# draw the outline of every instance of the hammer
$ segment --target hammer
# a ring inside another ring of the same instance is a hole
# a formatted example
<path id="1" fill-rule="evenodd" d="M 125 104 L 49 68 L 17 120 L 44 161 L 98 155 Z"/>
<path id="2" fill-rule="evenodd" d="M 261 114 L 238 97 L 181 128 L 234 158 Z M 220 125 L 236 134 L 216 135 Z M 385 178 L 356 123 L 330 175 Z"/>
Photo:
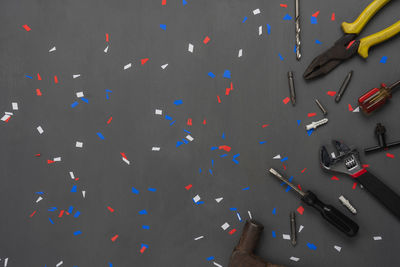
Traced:
<path id="1" fill-rule="evenodd" d="M 263 225 L 253 220 L 249 220 L 251 221 L 247 221 L 243 229 L 238 245 L 234 249 L 230 258 L 229 267 L 284 267 L 284 266 L 272 264 L 265 261 L 253 253 L 256 247 L 264 227 Z"/>

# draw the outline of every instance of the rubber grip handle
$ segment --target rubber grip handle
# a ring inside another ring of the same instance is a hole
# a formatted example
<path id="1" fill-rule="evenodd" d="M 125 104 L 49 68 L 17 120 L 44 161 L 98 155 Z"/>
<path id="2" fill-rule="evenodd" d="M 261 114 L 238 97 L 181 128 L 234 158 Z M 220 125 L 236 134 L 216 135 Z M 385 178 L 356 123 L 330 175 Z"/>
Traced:
<path id="1" fill-rule="evenodd" d="M 355 21 L 351 23 L 345 22 L 342 23 L 342 29 L 345 33 L 350 34 L 359 34 L 365 26 L 376 13 L 389 2 L 392 0 L 375 0 L 372 2 L 366 7 Z"/>
<path id="2" fill-rule="evenodd" d="M 364 58 L 368 58 L 368 53 L 370 48 L 391 38 L 396 35 L 400 32 L 400 19 L 399 21 L 392 25 L 386 28 L 379 32 L 360 39 L 360 42 L 358 50 L 358 54 Z"/>
<path id="3" fill-rule="evenodd" d="M 302 199 L 304 202 L 318 210 L 321 214 L 323 218 L 342 232 L 351 237 L 355 236 L 359 230 L 359 226 L 352 220 L 348 217 L 332 206 L 326 204 L 319 200 L 315 194 L 308 190 L 306 194 Z"/>
<path id="4" fill-rule="evenodd" d="M 360 184 L 378 200 L 388 209 L 400 220 L 400 196 L 391 189 L 372 174 L 367 171 L 365 173 L 356 178 Z"/>

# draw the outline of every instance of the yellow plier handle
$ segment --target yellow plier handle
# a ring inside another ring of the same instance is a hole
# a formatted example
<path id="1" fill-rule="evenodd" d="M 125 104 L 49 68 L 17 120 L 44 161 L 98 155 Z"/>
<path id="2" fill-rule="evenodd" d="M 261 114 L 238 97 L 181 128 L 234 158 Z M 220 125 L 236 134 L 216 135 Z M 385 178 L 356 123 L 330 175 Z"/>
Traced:
<path id="1" fill-rule="evenodd" d="M 358 35 L 374 15 L 389 2 L 392 0 L 375 0 L 369 4 L 363 11 L 355 21 L 351 23 L 343 22 L 342 27 L 343 31 L 347 34 L 354 34 Z M 379 32 L 366 37 L 360 39 L 360 42 L 358 50 L 358 54 L 364 58 L 367 58 L 369 49 L 373 46 L 383 42 L 398 34 L 400 31 L 400 20 L 391 26 Z"/>

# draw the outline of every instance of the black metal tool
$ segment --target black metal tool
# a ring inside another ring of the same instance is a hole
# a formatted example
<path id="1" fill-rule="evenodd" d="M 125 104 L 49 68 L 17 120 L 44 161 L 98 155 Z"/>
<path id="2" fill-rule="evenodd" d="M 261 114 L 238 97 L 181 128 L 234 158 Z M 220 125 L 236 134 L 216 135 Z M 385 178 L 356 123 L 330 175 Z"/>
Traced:
<path id="1" fill-rule="evenodd" d="M 282 181 L 288 185 L 301 196 L 301 200 L 308 205 L 314 208 L 319 211 L 323 218 L 338 229 L 347 235 L 351 237 L 356 235 L 358 231 L 359 227 L 356 223 L 331 205 L 328 205 L 319 200 L 317 196 L 311 191 L 307 191 L 305 192 L 296 187 L 279 173 L 275 169 L 271 168 L 269 172 Z"/>
<path id="2" fill-rule="evenodd" d="M 377 123 L 375 130 L 375 134 L 378 140 L 378 146 L 376 146 L 364 149 L 364 151 L 366 154 L 382 150 L 386 150 L 393 147 L 398 146 L 400 145 L 400 141 L 393 142 L 389 143 L 386 142 L 386 129 L 381 123 Z"/>
<path id="3" fill-rule="evenodd" d="M 333 151 L 331 155 L 325 146 L 322 146 L 320 152 L 320 162 L 323 169 L 348 175 L 352 177 L 357 181 L 399 219 L 400 219 L 400 196 L 398 195 L 390 188 L 363 167 L 360 161 L 358 152 L 355 148 L 351 148 L 339 141 L 333 140 L 332 142 L 338 154 Z"/>
<path id="4" fill-rule="evenodd" d="M 335 102 L 338 103 L 341 99 L 349 84 L 353 74 L 353 73 L 352 69 L 347 75 L 340 88 L 335 98 Z"/>
<path id="5" fill-rule="evenodd" d="M 293 107 L 296 103 L 296 96 L 294 82 L 293 72 L 291 71 L 289 71 L 288 74 L 288 78 L 290 94 L 290 97 Z"/>

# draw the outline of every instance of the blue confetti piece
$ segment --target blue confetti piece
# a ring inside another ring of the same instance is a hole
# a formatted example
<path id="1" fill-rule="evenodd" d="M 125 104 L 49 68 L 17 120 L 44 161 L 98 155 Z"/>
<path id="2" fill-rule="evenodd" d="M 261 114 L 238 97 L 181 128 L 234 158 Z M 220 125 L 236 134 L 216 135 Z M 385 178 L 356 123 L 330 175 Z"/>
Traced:
<path id="1" fill-rule="evenodd" d="M 25 75 L 25 77 L 32 79 L 33 79 L 33 77 L 28 75 Z"/>
<path id="2" fill-rule="evenodd" d="M 299 125 L 300 127 L 301 120 L 297 120 L 298 127 Z"/>
<path id="3" fill-rule="evenodd" d="M 51 212 L 58 210 L 57 209 L 57 207 L 53 207 L 49 209 L 47 210 Z"/>
<path id="4" fill-rule="evenodd" d="M 280 60 L 283 61 L 284 59 L 280 53 L 278 53 Z"/>
<path id="5" fill-rule="evenodd" d="M 222 139 L 225 139 L 225 133 L 222 134 Z"/>
<path id="6" fill-rule="evenodd" d="M 247 17 L 244 17 L 244 19 L 242 21 L 243 24 L 247 19 Z"/>
<path id="7" fill-rule="evenodd" d="M 183 100 L 175 100 L 174 102 L 175 106 L 176 104 L 177 106 L 182 104 L 183 102 Z"/>
<path id="8" fill-rule="evenodd" d="M 386 63 L 388 58 L 386 57 L 388 56 L 383 56 L 380 61 L 380 63 L 386 64 L 384 63 Z"/>
<path id="9" fill-rule="evenodd" d="M 311 17 L 311 24 L 317 24 L 318 22 L 317 18 L 312 16 Z"/>
<path id="10" fill-rule="evenodd" d="M 314 129 L 311 129 L 307 131 L 308 136 L 311 136 L 312 132 L 313 134 Z"/>
<path id="11" fill-rule="evenodd" d="M 275 231 L 272 231 L 272 237 L 275 238 L 276 238 L 276 234 Z"/>
<path id="12" fill-rule="evenodd" d="M 259 144 L 263 144 L 267 142 L 268 141 L 260 141 Z"/>
<path id="13" fill-rule="evenodd" d="M 135 189 L 137 188 L 132 187 L 132 193 L 137 194 L 139 194 L 139 190 Z"/>
<path id="14" fill-rule="evenodd" d="M 216 150 L 220 149 L 218 148 L 220 147 L 213 146 L 212 148 L 211 146 L 211 151 Z"/>
<path id="15" fill-rule="evenodd" d="M 45 193 L 43 192 L 35 192 L 35 194 L 42 195 Z"/>
<path id="16" fill-rule="evenodd" d="M 290 185 L 289 187 L 288 185 L 285 191 L 285 192 L 289 192 L 291 189 Z"/>
<path id="17" fill-rule="evenodd" d="M 228 154 L 222 154 L 220 157 L 222 158 L 228 156 Z"/>
<path id="18" fill-rule="evenodd" d="M 50 217 L 49 219 L 50 223 L 53 224 L 55 223 L 53 221 Z"/>
<path id="19" fill-rule="evenodd" d="M 251 187 L 247 187 L 242 189 L 243 191 L 251 189 L 249 188 Z"/>
<path id="20" fill-rule="evenodd" d="M 199 173 L 202 173 L 202 169 L 200 167 L 199 169 Z"/>
<path id="21" fill-rule="evenodd" d="M 167 27 L 166 24 L 160 24 L 160 28 L 163 30 L 166 30 Z"/>
<path id="22" fill-rule="evenodd" d="M 155 192 L 156 192 L 156 188 L 148 188 L 148 191 Z"/>
<path id="23" fill-rule="evenodd" d="M 317 44 L 322 44 L 322 42 L 317 39 L 315 42 Z"/>
<path id="24" fill-rule="evenodd" d="M 240 154 L 237 154 L 233 156 L 234 159 L 240 156 Z"/>
<path id="25" fill-rule="evenodd" d="M 211 256 L 207 258 L 207 262 L 208 261 L 214 260 L 214 258 L 215 257 Z"/>
<path id="26" fill-rule="evenodd" d="M 307 243 L 307 247 L 308 246 L 310 250 L 316 250 L 317 248 L 314 244 L 310 243 Z"/>
<path id="27" fill-rule="evenodd" d="M 294 177 L 292 176 L 287 180 L 291 182 L 292 182 L 292 181 Z"/>
<path id="28" fill-rule="evenodd" d="M 187 3 L 187 1 L 185 0 L 183 0 L 183 5 L 186 5 Z"/>
<path id="29" fill-rule="evenodd" d="M 199 205 L 204 204 L 204 201 L 200 201 L 196 202 L 196 205 Z"/>
<path id="30" fill-rule="evenodd" d="M 106 92 L 108 92 L 112 93 L 112 91 L 108 89 L 105 89 Z"/>
<path id="31" fill-rule="evenodd" d="M 83 98 L 80 98 L 81 100 L 87 103 L 89 103 L 89 100 L 85 98 L 81 97 Z"/>
<path id="32" fill-rule="evenodd" d="M 75 218 L 78 218 L 81 213 L 78 211 L 76 211 L 76 213 L 74 215 Z"/>
<path id="33" fill-rule="evenodd" d="M 70 213 L 72 213 L 73 209 L 74 209 L 73 206 L 70 206 L 67 212 Z"/>
<path id="34" fill-rule="evenodd" d="M 72 109 L 73 108 L 76 107 L 79 103 L 76 101 L 75 102 L 71 104 Z"/>
<path id="35" fill-rule="evenodd" d="M 212 160 L 211 162 L 212 164 L 212 168 L 214 164 L 214 160 Z"/>
<path id="36" fill-rule="evenodd" d="M 83 233 L 80 231 L 75 231 L 74 233 L 75 237 L 77 235 L 79 235 Z"/>
<path id="37" fill-rule="evenodd" d="M 237 208 L 231 207 L 233 208 L 230 208 L 231 211 L 237 211 Z"/>
<path id="38" fill-rule="evenodd" d="M 272 214 L 274 214 L 275 216 L 276 212 L 276 208 L 273 208 Z"/>
<path id="39" fill-rule="evenodd" d="M 233 163 L 234 162 L 237 164 L 239 164 L 239 161 L 235 159 L 233 159 Z"/>
<path id="40" fill-rule="evenodd" d="M 282 162 L 283 162 L 288 160 L 288 157 L 285 157 L 280 160 Z"/>
<path id="41" fill-rule="evenodd" d="M 109 267 L 113 267 L 113 264 L 109 262 L 108 265 L 109 263 Z"/>
<path id="42" fill-rule="evenodd" d="M 225 70 L 223 76 L 225 78 L 231 79 L 229 78 L 231 78 L 231 74 L 230 70 Z"/>
<path id="43" fill-rule="evenodd" d="M 288 14 L 286 14 L 283 19 L 284 20 L 290 20 L 293 18 Z"/>
<path id="44" fill-rule="evenodd" d="M 185 139 L 182 139 L 185 144 L 189 143 L 189 141 Z"/>
<path id="45" fill-rule="evenodd" d="M 142 228 L 147 230 L 150 229 L 150 226 L 147 225 L 143 225 Z"/>
<path id="46" fill-rule="evenodd" d="M 212 77 L 210 78 L 215 78 L 216 77 L 215 74 L 214 75 L 211 71 L 210 73 L 209 71 L 208 76 Z"/>
<path id="47" fill-rule="evenodd" d="M 190 134 L 192 133 L 184 129 L 185 132 L 189 134 Z"/>
<path id="48" fill-rule="evenodd" d="M 177 121 L 173 121 L 169 124 L 172 125 Z"/>
<path id="49" fill-rule="evenodd" d="M 77 187 L 78 186 L 74 185 L 71 190 L 72 193 L 73 191 L 73 193 L 77 192 Z"/>
<path id="50" fill-rule="evenodd" d="M 147 211 L 146 210 L 143 210 L 139 211 L 139 214 L 142 215 L 146 215 L 147 213 Z"/>
<path id="51" fill-rule="evenodd" d="M 182 143 L 184 142 L 179 141 L 177 141 L 176 147 L 178 147 L 184 144 Z"/>
<path id="52" fill-rule="evenodd" d="M 271 33 L 271 27 L 268 23 L 267 25 L 267 34 L 270 35 Z"/>
<path id="53" fill-rule="evenodd" d="M 170 120 L 172 120 L 172 117 L 168 116 L 169 115 L 165 115 L 165 119 Z"/>
<path id="54" fill-rule="evenodd" d="M 106 138 L 101 134 L 103 133 L 98 132 L 97 134 L 100 139 L 104 140 Z"/>
<path id="55" fill-rule="evenodd" d="M 212 176 L 213 173 L 211 169 L 209 169 L 209 172 Z"/>
<path id="56" fill-rule="evenodd" d="M 297 47 L 298 46 L 294 45 L 294 52 L 296 55 L 297 51 Z"/>

